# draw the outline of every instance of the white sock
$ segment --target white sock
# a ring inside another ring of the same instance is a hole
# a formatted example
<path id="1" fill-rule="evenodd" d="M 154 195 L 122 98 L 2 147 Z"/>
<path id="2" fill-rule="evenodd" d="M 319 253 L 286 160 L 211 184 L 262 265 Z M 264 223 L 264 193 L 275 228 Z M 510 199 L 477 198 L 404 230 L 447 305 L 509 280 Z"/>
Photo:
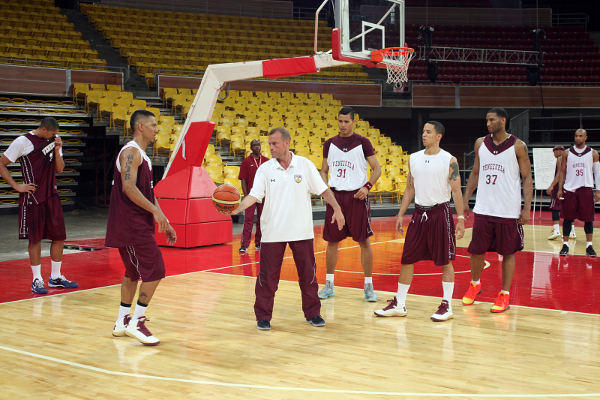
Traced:
<path id="1" fill-rule="evenodd" d="M 366 284 L 370 284 L 374 283 L 372 281 L 372 277 L 365 277 L 364 279 L 364 283 Z"/>
<path id="2" fill-rule="evenodd" d="M 476 285 L 479 285 L 480 283 L 480 279 L 476 281 L 474 281 L 472 280 L 471 282 Z"/>
<path id="3" fill-rule="evenodd" d="M 590 240 L 588 243 L 587 241 L 586 247 L 592 246 L 592 242 Z"/>
<path id="4" fill-rule="evenodd" d="M 454 287 L 454 282 L 448 282 L 442 281 L 443 291 L 443 300 L 447 300 L 450 305 L 450 309 L 451 307 L 451 303 Z"/>
<path id="5" fill-rule="evenodd" d="M 142 306 L 138 303 L 136 305 L 132 319 L 138 319 L 144 316 L 145 316 L 145 314 L 147 306 Z"/>
<path id="6" fill-rule="evenodd" d="M 501 290 L 501 293 L 508 294 L 506 295 L 510 294 L 510 292 L 505 290 Z"/>
<path id="7" fill-rule="evenodd" d="M 131 305 L 128 307 L 126 307 L 122 305 L 120 305 L 118 317 L 118 321 L 124 320 L 123 319 L 124 317 L 130 314 L 131 309 Z"/>
<path id="8" fill-rule="evenodd" d="M 57 261 L 51 260 L 51 278 L 54 279 L 55 279 L 61 276 L 61 269 L 62 261 Z"/>
<path id="9" fill-rule="evenodd" d="M 554 224 L 553 227 L 553 229 L 555 233 L 559 233 L 560 232 L 559 229 L 559 224 Z"/>
<path id="10" fill-rule="evenodd" d="M 331 282 L 332 286 L 334 283 L 334 274 L 326 274 L 326 281 Z"/>
<path id="11" fill-rule="evenodd" d="M 43 279 L 41 275 L 41 264 L 39 265 L 34 266 L 32 265 L 31 267 L 33 276 L 33 280 L 37 279 L 36 278 L 41 280 L 42 282 L 43 280 Z"/>
<path id="12" fill-rule="evenodd" d="M 568 247 L 569 247 L 569 243 L 565 241 L 562 243 L 567 246 Z"/>
<path id="13" fill-rule="evenodd" d="M 396 294 L 397 303 L 399 307 L 404 307 L 408 291 L 410 287 L 410 285 L 406 285 L 401 283 L 398 283 L 397 296 Z"/>

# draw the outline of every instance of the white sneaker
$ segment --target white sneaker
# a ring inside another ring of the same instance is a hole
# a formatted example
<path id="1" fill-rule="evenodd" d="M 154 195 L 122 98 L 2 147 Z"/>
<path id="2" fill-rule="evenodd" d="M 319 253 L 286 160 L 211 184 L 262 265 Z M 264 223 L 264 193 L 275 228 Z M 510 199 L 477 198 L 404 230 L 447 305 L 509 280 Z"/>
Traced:
<path id="1" fill-rule="evenodd" d="M 112 335 L 116 337 L 119 337 L 126 336 L 126 330 L 131 319 L 130 315 L 126 315 L 123 319 L 117 320 L 113 328 Z"/>
<path id="2" fill-rule="evenodd" d="M 157 345 L 160 343 L 159 339 L 152 335 L 152 334 L 145 325 L 147 318 L 144 316 L 136 320 L 132 319 L 129 323 L 125 331 L 126 335 L 138 339 L 142 344 L 150 346 Z"/>
<path id="3" fill-rule="evenodd" d="M 554 231 L 553 231 L 551 235 L 546 239 L 550 240 L 554 240 L 561 237 L 561 236 L 560 232 Z"/>
<path id="4" fill-rule="evenodd" d="M 375 315 L 381 317 L 403 317 L 407 315 L 407 310 L 405 305 L 400 307 L 397 303 L 397 298 L 394 296 L 393 300 L 388 300 L 389 304 L 384 309 L 374 311 Z"/>
<path id="5" fill-rule="evenodd" d="M 439 322 L 448 320 L 453 318 L 453 314 L 448 301 L 446 300 L 442 300 L 442 301 L 436 312 L 431 316 L 431 320 L 435 322 Z"/>
<path id="6" fill-rule="evenodd" d="M 576 234 L 574 228 L 574 226 L 571 230 L 569 237 L 569 239 L 576 239 Z"/>

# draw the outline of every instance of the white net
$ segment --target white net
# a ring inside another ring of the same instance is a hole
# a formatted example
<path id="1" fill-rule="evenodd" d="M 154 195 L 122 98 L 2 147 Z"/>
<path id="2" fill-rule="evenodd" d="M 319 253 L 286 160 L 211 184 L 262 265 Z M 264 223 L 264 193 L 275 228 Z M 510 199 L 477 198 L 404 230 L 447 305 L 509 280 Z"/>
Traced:
<path id="1" fill-rule="evenodd" d="M 408 77 L 407 74 L 410 63 L 414 56 L 414 49 L 408 48 L 398 48 L 396 49 L 389 49 L 382 53 L 382 61 L 386 66 L 388 74 L 387 83 L 397 84 L 398 83 L 404 83 L 408 81 Z"/>

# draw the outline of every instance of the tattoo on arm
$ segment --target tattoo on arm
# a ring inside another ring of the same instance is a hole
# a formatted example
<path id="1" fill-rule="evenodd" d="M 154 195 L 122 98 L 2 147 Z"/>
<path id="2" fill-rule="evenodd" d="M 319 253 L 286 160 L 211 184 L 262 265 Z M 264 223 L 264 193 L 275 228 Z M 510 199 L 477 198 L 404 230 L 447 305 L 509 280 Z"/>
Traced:
<path id="1" fill-rule="evenodd" d="M 449 180 L 454 181 L 459 177 L 459 167 L 457 162 L 455 161 L 450 164 L 451 171 Z"/>
<path id="2" fill-rule="evenodd" d="M 133 154 L 129 154 L 127 157 L 127 158 L 124 170 L 125 170 L 124 179 L 127 180 L 130 178 L 131 166 L 133 159 Z"/>

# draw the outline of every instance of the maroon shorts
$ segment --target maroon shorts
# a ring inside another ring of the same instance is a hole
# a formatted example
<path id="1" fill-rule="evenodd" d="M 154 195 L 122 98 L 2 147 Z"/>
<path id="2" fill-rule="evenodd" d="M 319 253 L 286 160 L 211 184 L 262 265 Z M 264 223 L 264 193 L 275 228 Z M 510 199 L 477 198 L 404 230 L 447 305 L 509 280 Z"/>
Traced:
<path id="1" fill-rule="evenodd" d="M 136 282 L 139 278 L 144 282 L 150 282 L 159 280 L 165 277 L 165 267 L 162 255 L 156 242 L 153 237 L 143 244 L 136 244 L 123 247 L 118 249 L 125 268 L 125 276 Z"/>
<path id="2" fill-rule="evenodd" d="M 566 220 L 571 221 L 577 219 L 586 222 L 594 221 L 595 214 L 594 201 L 594 196 L 592 188 L 588 187 L 580 187 L 573 192 L 565 190 L 563 192 L 563 197 L 561 213 L 561 217 Z"/>
<path id="3" fill-rule="evenodd" d="M 561 210 L 561 202 L 557 195 L 558 191 L 558 185 L 555 185 L 551 193 L 551 195 L 550 210 L 559 211 Z"/>
<path id="4" fill-rule="evenodd" d="M 38 204 L 26 204 L 25 196 L 21 196 L 19 210 L 19 239 L 29 239 L 29 243 L 37 243 L 44 239 L 49 239 L 55 241 L 62 241 L 66 239 L 66 234 L 63 211 L 58 195 L 54 195 L 43 202 Z"/>
<path id="5" fill-rule="evenodd" d="M 434 264 L 440 266 L 446 265 L 456 258 L 455 229 L 451 211 L 448 203 L 444 203 L 428 208 L 416 206 L 406 234 L 401 263 L 404 264 L 411 264 L 423 260 L 433 260 Z"/>
<path id="6" fill-rule="evenodd" d="M 524 248 L 524 238 L 523 229 L 516 218 L 504 218 L 479 214 L 475 214 L 471 243 L 468 248 L 469 253 L 478 255 L 483 254 L 489 251 L 496 252 L 502 255 L 511 255 Z"/>
<path id="7" fill-rule="evenodd" d="M 323 235 L 323 239 L 328 242 L 338 242 L 350 236 L 355 242 L 363 242 L 373 234 L 370 223 L 370 202 L 368 196 L 362 201 L 353 197 L 359 190 L 349 191 L 337 191 L 332 189 L 336 199 L 342 210 L 346 223 L 342 230 L 339 230 L 336 223 L 331 222 L 333 215 L 333 208 L 328 204 L 326 207 Z"/>

